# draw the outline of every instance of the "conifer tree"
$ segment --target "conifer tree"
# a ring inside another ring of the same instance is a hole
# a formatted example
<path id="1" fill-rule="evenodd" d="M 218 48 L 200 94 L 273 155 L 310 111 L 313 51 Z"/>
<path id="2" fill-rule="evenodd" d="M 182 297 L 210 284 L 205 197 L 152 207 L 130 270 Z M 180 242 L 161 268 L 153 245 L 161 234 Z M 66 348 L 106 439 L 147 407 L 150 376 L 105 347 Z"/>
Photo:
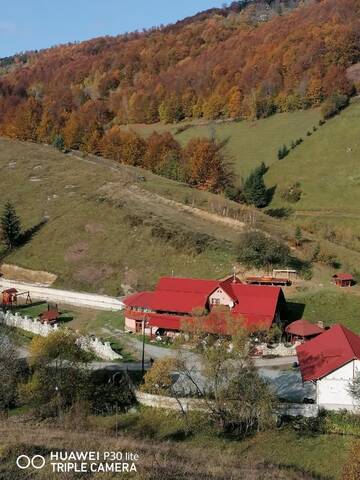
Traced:
<path id="1" fill-rule="evenodd" d="M 263 179 L 264 171 L 263 165 L 258 166 L 253 172 L 252 171 L 245 181 L 243 190 L 245 198 L 248 203 L 253 205 L 258 208 L 261 208 L 266 206 L 268 202 L 268 193 Z"/>
<path id="2" fill-rule="evenodd" d="M 1 229 L 1 239 L 3 243 L 8 250 L 11 250 L 18 245 L 19 240 L 21 231 L 21 225 L 20 220 L 12 203 L 8 201 L 5 205 L 0 221 Z"/>

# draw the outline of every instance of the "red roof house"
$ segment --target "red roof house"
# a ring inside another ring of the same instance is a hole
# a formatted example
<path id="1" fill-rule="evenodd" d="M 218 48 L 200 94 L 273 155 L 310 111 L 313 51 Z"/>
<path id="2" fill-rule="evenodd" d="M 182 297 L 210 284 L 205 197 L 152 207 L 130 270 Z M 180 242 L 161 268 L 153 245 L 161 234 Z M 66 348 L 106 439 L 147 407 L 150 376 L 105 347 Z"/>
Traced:
<path id="1" fill-rule="evenodd" d="M 243 284 L 235 277 L 230 277 L 224 281 L 168 277 L 164 277 L 159 280 L 154 292 L 144 292 L 132 295 L 122 301 L 126 305 L 125 318 L 126 328 L 132 331 L 139 331 L 140 323 L 146 313 L 148 326 L 168 330 L 182 330 L 181 324 L 190 319 L 195 311 L 205 314 L 211 312 L 217 306 L 225 306 L 234 318 L 242 318 L 246 326 L 251 330 L 262 329 L 269 329 L 273 322 L 280 319 L 286 305 L 285 298 L 280 287 L 247 285 Z M 214 327 L 210 317 L 204 321 L 204 328 L 213 333 L 226 333 L 227 328 L 224 321 Z"/>
<path id="2" fill-rule="evenodd" d="M 360 359 L 360 337 L 342 325 L 337 324 L 315 338 L 297 347 L 297 352 L 301 374 L 303 381 L 313 381 L 318 380 L 324 377 L 355 359 Z"/>
<path id="3" fill-rule="evenodd" d="M 318 335 L 324 332 L 324 329 L 304 319 L 294 321 L 285 328 L 285 332 L 292 337 L 302 338 L 304 339 L 313 337 Z"/>
<path id="4" fill-rule="evenodd" d="M 354 281 L 354 279 L 352 275 L 347 273 L 339 273 L 332 276 L 335 285 L 342 287 L 349 287 L 353 285 Z"/>

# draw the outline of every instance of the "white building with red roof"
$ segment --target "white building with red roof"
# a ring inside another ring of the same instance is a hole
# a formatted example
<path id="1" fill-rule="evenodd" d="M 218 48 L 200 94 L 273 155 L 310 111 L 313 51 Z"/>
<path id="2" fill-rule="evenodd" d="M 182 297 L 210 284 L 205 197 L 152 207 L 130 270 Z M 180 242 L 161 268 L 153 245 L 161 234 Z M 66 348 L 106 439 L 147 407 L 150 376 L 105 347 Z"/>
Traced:
<path id="1" fill-rule="evenodd" d="M 338 410 L 342 409 L 355 410 L 358 406 L 349 392 L 349 386 L 357 374 L 360 370 L 360 337 L 342 325 L 336 324 L 328 330 L 309 341 L 297 347 L 297 352 L 299 364 L 303 382 L 314 382 L 316 385 L 316 402 L 321 407 L 330 410 Z"/>
<path id="2" fill-rule="evenodd" d="M 225 307 L 234 319 L 241 318 L 247 328 L 254 330 L 259 329 L 268 330 L 274 322 L 280 322 L 284 315 L 286 307 L 286 300 L 280 287 L 247 285 L 240 282 L 238 278 L 232 276 L 225 280 L 211 280 L 171 277 L 161 277 L 154 291 L 137 293 L 129 296 L 122 301 L 125 305 L 125 329 L 134 332 L 140 332 L 145 324 L 148 333 L 152 334 L 158 330 L 169 333 L 181 331 L 184 321 L 189 321 L 194 312 L 202 312 L 204 317 L 204 325 L 209 333 L 228 334 L 226 325 L 211 325 L 211 313 L 219 306 Z"/>

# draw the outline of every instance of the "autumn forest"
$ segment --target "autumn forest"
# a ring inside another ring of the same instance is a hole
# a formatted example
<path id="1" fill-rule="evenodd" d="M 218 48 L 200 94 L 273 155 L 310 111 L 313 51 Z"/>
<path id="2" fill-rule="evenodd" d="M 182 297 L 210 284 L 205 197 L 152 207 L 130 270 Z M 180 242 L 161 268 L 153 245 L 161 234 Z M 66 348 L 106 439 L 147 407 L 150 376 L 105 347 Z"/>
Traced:
<path id="1" fill-rule="evenodd" d="M 349 67 L 360 61 L 360 0 L 316 0 L 310 1 L 263 1 L 235 2 L 222 9 L 213 9 L 169 26 L 112 37 L 104 37 L 85 42 L 58 46 L 38 52 L 26 52 L 0 61 L 0 134 L 13 138 L 56 144 L 63 149 L 79 149 L 133 165 L 141 166 L 162 175 L 214 191 L 222 191 L 231 184 L 231 174 L 221 148 L 214 140 L 194 139 L 183 149 L 169 133 L 154 133 L 145 139 L 123 125 L 139 123 L 173 123 L 188 119 L 216 120 L 220 119 L 263 118 L 275 113 L 315 107 L 333 95 L 352 96 L 356 91 L 356 80 L 349 73 Z"/>

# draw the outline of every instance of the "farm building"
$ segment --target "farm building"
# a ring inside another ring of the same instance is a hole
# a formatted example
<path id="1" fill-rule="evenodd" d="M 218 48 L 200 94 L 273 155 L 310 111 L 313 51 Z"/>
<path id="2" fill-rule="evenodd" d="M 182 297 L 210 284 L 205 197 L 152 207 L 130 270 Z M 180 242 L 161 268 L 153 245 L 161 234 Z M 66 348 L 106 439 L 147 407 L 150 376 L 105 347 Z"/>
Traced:
<path id="1" fill-rule="evenodd" d="M 248 276 L 245 280 L 247 284 L 252 285 L 262 285 L 283 286 L 291 286 L 292 282 L 289 278 L 282 277 L 260 276 Z"/>
<path id="2" fill-rule="evenodd" d="M 339 273 L 332 276 L 334 284 L 341 287 L 349 287 L 353 285 L 354 283 L 354 279 L 352 275 L 347 273 Z"/>
<path id="3" fill-rule="evenodd" d="M 303 382 L 312 382 L 316 383 L 316 401 L 319 406 L 331 410 L 338 410 L 343 409 L 354 410 L 356 405 L 348 390 L 349 384 L 354 378 L 357 372 L 360 371 L 360 337 L 343 326 L 338 324 L 314 338 L 296 348 Z"/>
<path id="4" fill-rule="evenodd" d="M 299 340 L 308 340 L 324 332 L 324 329 L 315 324 L 313 324 L 308 321 L 304 319 L 294 321 L 285 328 L 285 333 L 287 333 L 290 338 L 290 341 Z"/>
<path id="5" fill-rule="evenodd" d="M 246 285 L 234 276 L 222 281 L 185 278 L 165 277 L 160 279 L 154 291 L 141 292 L 129 296 L 122 301 L 125 305 L 125 326 L 127 330 L 134 332 L 140 332 L 145 324 L 146 333 L 152 335 L 158 331 L 162 333 L 173 334 L 182 330 L 185 323 L 191 321 L 194 312 L 201 316 L 204 330 L 210 333 L 229 334 L 228 322 L 214 313 L 222 311 L 224 317 L 228 313 L 235 324 L 238 319 L 244 322 L 245 326 L 252 330 L 268 330 L 274 322 L 280 322 L 284 317 L 287 302 L 280 287 Z"/>

